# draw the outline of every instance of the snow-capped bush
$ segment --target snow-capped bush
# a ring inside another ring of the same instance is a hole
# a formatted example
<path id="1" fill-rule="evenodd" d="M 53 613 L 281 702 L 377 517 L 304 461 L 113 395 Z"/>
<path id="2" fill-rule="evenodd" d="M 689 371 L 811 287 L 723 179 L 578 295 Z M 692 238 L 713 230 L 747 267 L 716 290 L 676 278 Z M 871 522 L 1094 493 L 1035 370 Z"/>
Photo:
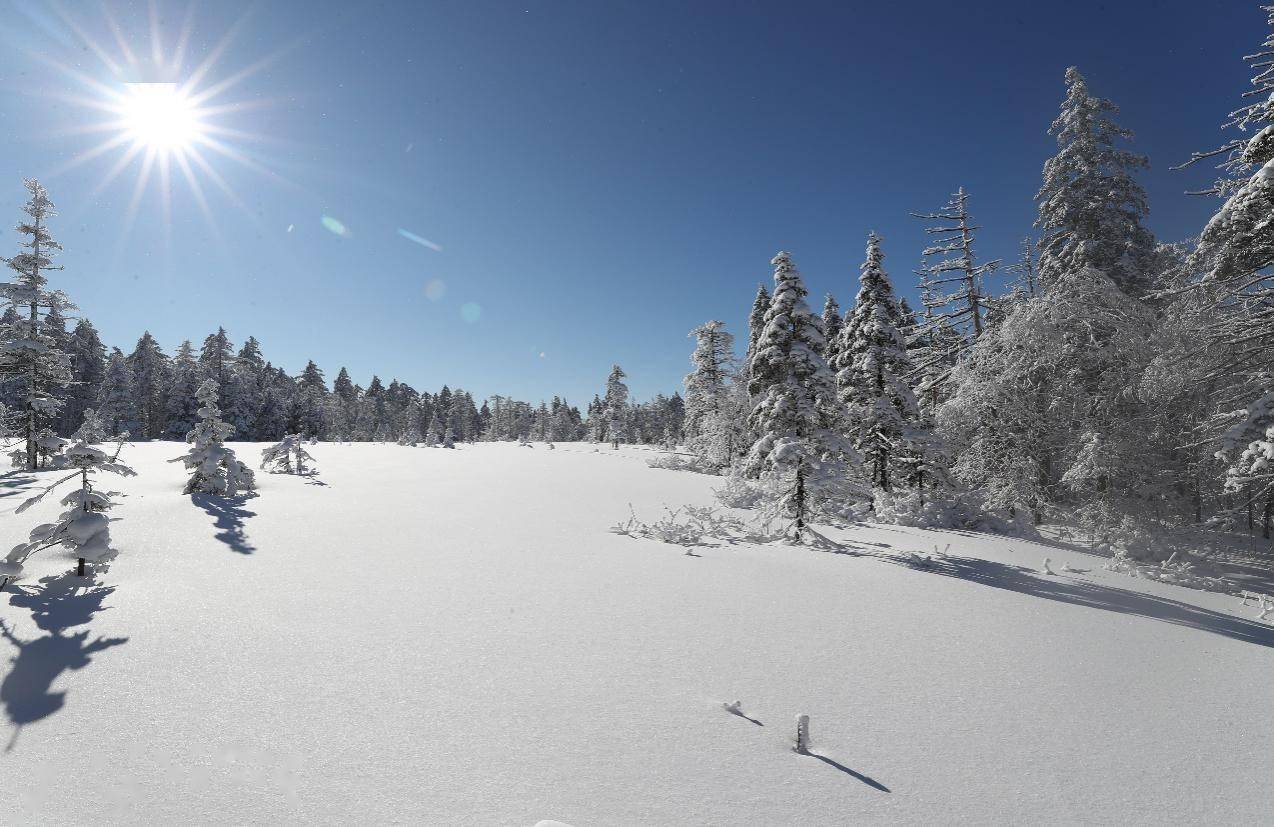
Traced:
<path id="1" fill-rule="evenodd" d="M 224 443 L 234 428 L 222 421 L 217 403 L 218 385 L 214 380 L 206 380 L 198 390 L 197 397 L 201 406 L 198 411 L 200 421 L 185 439 L 192 446 L 187 453 L 169 462 L 182 462 L 192 473 L 183 491 L 188 494 L 204 493 L 222 496 L 233 496 L 242 491 L 251 491 L 256 487 L 253 473 Z"/>
<path id="2" fill-rule="evenodd" d="M 1039 536 L 1026 509 L 1018 509 L 1016 519 L 1005 514 L 992 512 L 982 507 L 978 497 L 969 493 L 948 495 L 937 499 L 932 492 L 912 490 L 887 492 L 879 490 L 874 492 L 873 512 L 869 519 L 874 522 L 925 528 L 970 530 L 1026 538 Z"/>
<path id="3" fill-rule="evenodd" d="M 702 474 L 717 475 L 721 473 L 720 468 L 702 458 L 693 456 L 689 457 L 674 453 L 668 453 L 647 460 L 647 465 L 652 468 L 680 471 L 689 471 Z"/>
<path id="4" fill-rule="evenodd" d="M 118 461 L 118 451 L 112 456 L 83 442 L 77 442 L 63 454 L 66 467 L 75 469 L 73 473 L 60 479 L 20 505 L 14 513 L 22 513 L 64 483 L 78 478 L 81 484 L 60 500 L 66 508 L 59 516 L 56 522 L 38 525 L 30 533 L 28 542 L 14 547 L 0 564 L 0 578 L 17 579 L 23 575 L 23 564 L 33 553 L 56 546 L 64 547 L 79 561 L 78 573 L 83 575 L 85 563 L 110 559 L 116 552 L 111 546 L 108 517 L 104 513 L 114 506 L 113 498 L 118 492 L 99 491 L 94 488 L 92 475 L 100 471 L 131 477 L 136 472 Z"/>
<path id="5" fill-rule="evenodd" d="M 80 426 L 72 436 L 73 440 L 83 442 L 87 444 L 96 444 L 106 441 L 110 435 L 107 430 L 106 424 L 93 408 L 89 408 L 84 411 L 83 420 Z"/>
<path id="6" fill-rule="evenodd" d="M 42 467 L 63 467 L 57 461 L 63 449 L 69 444 L 67 440 L 57 436 L 50 429 L 46 428 L 40 431 L 36 437 L 35 442 L 36 450 Z"/>
<path id="7" fill-rule="evenodd" d="M 262 461 L 260 467 L 271 473 L 293 474 L 304 475 L 313 473 L 313 469 L 307 469 L 305 462 L 313 462 L 313 457 L 304 449 L 305 440 L 300 434 L 285 436 L 279 443 L 262 450 Z"/>
<path id="8" fill-rule="evenodd" d="M 1110 571 L 1136 577 L 1202 590 L 1216 592 L 1230 592 L 1234 590 L 1233 584 L 1223 578 L 1200 575 L 1193 571 L 1194 565 L 1184 560 L 1178 560 L 1175 552 L 1165 561 L 1158 563 L 1145 563 L 1139 562 L 1122 549 L 1117 549 L 1112 560 L 1105 564 L 1104 568 Z"/>

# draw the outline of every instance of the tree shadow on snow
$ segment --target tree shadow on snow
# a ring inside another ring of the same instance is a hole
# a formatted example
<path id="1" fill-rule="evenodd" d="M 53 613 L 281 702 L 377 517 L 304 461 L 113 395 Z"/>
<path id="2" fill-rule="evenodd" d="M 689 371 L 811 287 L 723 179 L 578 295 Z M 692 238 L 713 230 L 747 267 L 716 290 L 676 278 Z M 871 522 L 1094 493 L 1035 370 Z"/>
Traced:
<path id="1" fill-rule="evenodd" d="M 807 751 L 800 753 L 816 759 L 840 771 L 873 788 L 882 792 L 891 793 L 889 788 L 872 778 L 856 771 L 826 756 L 812 752 Z"/>
<path id="2" fill-rule="evenodd" d="M 26 493 L 26 489 L 33 485 L 36 481 L 36 476 L 31 472 L 24 470 L 15 470 L 4 474 L 0 475 L 0 498 L 12 497 Z"/>
<path id="3" fill-rule="evenodd" d="M 208 494 L 196 493 L 191 495 L 192 502 L 214 518 L 214 525 L 218 530 L 216 538 L 229 546 L 234 552 L 246 555 L 252 554 L 256 549 L 247 539 L 245 524 L 246 519 L 255 516 L 255 512 L 246 509 L 242 505 L 250 498 L 246 496 L 226 498 Z"/>
<path id="4" fill-rule="evenodd" d="M 1024 567 L 973 558 L 947 556 L 935 560 L 922 570 L 1019 593 L 1102 610 L 1151 618 L 1216 634 L 1241 641 L 1274 648 L 1274 626 L 1230 615 L 1159 596 L 1090 582 L 1077 582 L 1066 577 L 1064 572 L 1050 577 Z M 902 561 L 894 561 L 901 565 L 907 565 Z"/>
<path id="5" fill-rule="evenodd" d="M 49 634 L 24 641 L 0 619 L 0 635 L 18 651 L 0 685 L 0 703 L 15 730 L 5 752 L 12 750 L 24 725 L 41 720 L 63 708 L 66 692 L 52 692 L 52 685 L 63 673 L 84 668 L 98 652 L 127 642 L 128 638 L 97 638 L 90 641 L 88 628 L 68 634 L 68 628 L 87 625 L 96 613 L 104 609 L 103 602 L 115 589 L 97 583 L 93 578 L 79 577 L 69 573 L 42 578 L 37 586 L 14 586 L 8 605 L 29 609 L 38 628 Z"/>

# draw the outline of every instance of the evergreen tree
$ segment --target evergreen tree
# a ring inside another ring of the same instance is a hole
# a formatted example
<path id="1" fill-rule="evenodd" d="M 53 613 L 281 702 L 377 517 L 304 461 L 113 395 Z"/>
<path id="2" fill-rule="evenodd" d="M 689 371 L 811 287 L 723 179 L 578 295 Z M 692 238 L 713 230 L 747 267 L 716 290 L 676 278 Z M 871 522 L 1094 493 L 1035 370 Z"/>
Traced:
<path id="1" fill-rule="evenodd" d="M 87 318 L 80 318 L 68 339 L 68 353 L 71 363 L 73 380 L 67 392 L 67 400 L 63 412 L 61 430 L 70 434 L 79 428 L 87 408 L 95 406 L 105 374 L 106 350 L 93 324 Z"/>
<path id="2" fill-rule="evenodd" d="M 843 320 L 839 306 L 833 294 L 826 294 L 822 317 L 825 339 L 824 353 L 822 354 L 830 366 L 836 359 L 839 335 L 843 325 Z"/>
<path id="3" fill-rule="evenodd" d="M 628 402 L 628 387 L 622 380 L 627 376 L 617 363 L 608 376 L 602 414 L 604 418 L 607 436 L 616 449 L 619 443 L 627 439 L 625 415 Z"/>
<path id="4" fill-rule="evenodd" d="M 199 421 L 198 412 L 200 405 L 196 395 L 202 383 L 199 366 L 195 360 L 192 343 L 187 340 L 182 343 L 173 361 L 172 379 L 166 394 L 165 414 L 166 424 L 165 435 L 171 439 L 184 439 L 195 427 Z"/>
<path id="5" fill-rule="evenodd" d="M 872 484 L 887 492 L 895 482 L 896 470 L 910 464 L 909 447 L 918 438 L 919 409 L 906 378 L 912 371 L 905 340 L 898 328 L 903 317 L 884 267 L 879 235 L 869 235 L 865 262 L 861 266 L 860 286 L 855 305 L 843 327 L 835 369 L 840 398 L 849 413 L 850 435 L 869 467 Z"/>
<path id="6" fill-rule="evenodd" d="M 15 312 L 0 332 L 0 379 L 16 379 L 21 386 L 20 417 L 17 428 L 26 445 L 26 467 L 33 471 L 37 465 L 38 453 L 36 441 L 41 430 L 57 422 L 57 415 L 63 403 L 61 397 L 72 380 L 69 356 L 57 347 L 56 331 L 51 334 L 44 324 L 51 310 L 71 307 L 63 292 L 47 290 L 46 272 L 62 268 L 52 265 L 52 259 L 62 248 L 49 231 L 46 221 L 57 214 L 45 190 L 34 178 L 23 181 L 31 197 L 22 209 L 30 219 L 17 225 L 17 231 L 24 239 L 19 243 L 23 251 L 3 261 L 17 274 L 14 281 L 0 284 L 0 295 Z"/>
<path id="7" fill-rule="evenodd" d="M 1065 275 L 1091 271 L 1102 273 L 1126 293 L 1140 297 L 1150 284 L 1149 267 L 1156 242 L 1140 222 L 1149 210 L 1145 192 L 1132 175 L 1149 164 L 1144 157 L 1119 148 L 1118 141 L 1132 139 L 1132 133 L 1111 120 L 1119 108 L 1111 101 L 1091 96 L 1084 78 L 1074 66 L 1066 71 L 1067 96 L 1050 130 L 1058 143 L 1058 152 L 1044 164 L 1043 183 L 1036 196 L 1040 210 L 1035 225 L 1041 230 L 1039 272 L 1045 290 Z"/>
<path id="8" fill-rule="evenodd" d="M 733 369 L 733 336 L 726 331 L 723 322 L 712 320 L 690 332 L 696 343 L 691 359 L 694 370 L 685 377 L 684 421 L 678 430 L 674 421 L 666 424 L 665 430 L 674 440 L 679 430 L 684 432 L 689 450 L 710 466 L 716 468 L 727 467 L 743 447 L 743 426 L 747 411 L 739 406 L 734 387 L 738 380 Z"/>
<path id="9" fill-rule="evenodd" d="M 108 362 L 98 403 L 98 413 L 110 433 L 119 435 L 140 433 L 141 428 L 138 400 L 139 396 L 134 375 L 126 359 L 120 351 L 116 350 Z"/>
<path id="10" fill-rule="evenodd" d="M 836 487 L 844 482 L 848 473 L 843 464 L 849 450 L 837 432 L 839 421 L 834 379 L 821 354 L 825 341 L 820 317 L 811 312 L 805 299 L 807 291 L 787 252 L 780 252 L 773 258 L 775 288 L 751 362 L 749 388 L 756 403 L 749 420 L 754 432 L 760 435 L 751 448 L 742 471 L 752 477 L 767 473 L 785 479 L 790 477 L 793 483 L 784 496 L 784 504 L 795 519 L 795 530 L 798 540 L 804 532 L 806 521 L 821 499 L 837 499 L 844 493 Z"/>
<path id="11" fill-rule="evenodd" d="M 211 379 L 218 384 L 219 392 L 223 394 L 218 400 L 219 406 L 225 407 L 224 388 L 227 383 L 229 372 L 234 361 L 232 345 L 224 328 L 219 326 L 218 331 L 206 337 L 200 352 L 199 363 L 205 379 Z"/>
<path id="12" fill-rule="evenodd" d="M 127 358 L 127 364 L 133 376 L 136 403 L 140 421 L 140 426 L 135 433 L 139 437 L 154 438 L 162 436 L 166 423 L 165 391 L 170 383 L 168 358 L 152 335 L 147 330 L 138 341 L 133 352 Z"/>
<path id="13" fill-rule="evenodd" d="M 232 427 L 220 419 L 220 411 L 217 406 L 218 390 L 215 381 L 208 379 L 203 382 L 197 393 L 200 421 L 185 439 L 191 447 L 186 454 L 171 461 L 181 462 L 192 472 L 184 490 L 187 494 L 199 493 L 230 497 L 242 492 L 252 491 L 255 487 L 253 471 L 237 459 L 233 451 L 224 444 L 233 431 Z"/>

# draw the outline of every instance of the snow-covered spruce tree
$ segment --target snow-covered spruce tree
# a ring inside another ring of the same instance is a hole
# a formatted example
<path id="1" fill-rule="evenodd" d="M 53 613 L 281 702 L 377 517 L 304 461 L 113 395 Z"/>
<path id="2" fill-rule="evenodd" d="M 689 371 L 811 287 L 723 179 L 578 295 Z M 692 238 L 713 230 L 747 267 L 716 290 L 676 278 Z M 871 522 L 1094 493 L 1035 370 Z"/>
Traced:
<path id="1" fill-rule="evenodd" d="M 0 284 L 0 295 L 14 311 L 0 333 L 0 379 L 15 379 L 20 390 L 21 420 L 17 427 L 25 443 L 27 470 L 35 470 L 38 461 L 37 438 L 41 429 L 54 425 L 63 401 L 58 397 L 73 380 L 69 358 L 43 324 L 51 310 L 73 307 L 62 292 L 47 290 L 46 272 L 62 268 L 52 265 L 52 257 L 62 248 L 49 231 L 47 220 L 57 214 L 44 188 L 36 179 L 26 179 L 23 183 L 31 196 L 22 209 L 30 219 L 17 224 L 22 251 L 10 258 L 1 258 L 16 275 L 14 281 Z"/>
<path id="2" fill-rule="evenodd" d="M 207 336 L 200 350 L 199 361 L 204 379 L 212 379 L 217 383 L 220 396 L 218 400 L 219 406 L 225 406 L 224 393 L 228 384 L 228 374 L 234 362 L 233 348 L 227 333 L 223 327 L 219 327 L 218 331 Z"/>
<path id="3" fill-rule="evenodd" d="M 1018 260 L 1014 263 L 1005 267 L 1005 272 L 1014 277 L 1009 284 L 1010 294 L 1015 297 L 1032 297 L 1038 294 L 1039 288 L 1039 277 L 1035 243 L 1029 236 L 1022 239 L 1020 243 Z"/>
<path id="4" fill-rule="evenodd" d="M 60 501 L 66 508 L 54 523 L 42 524 L 31 531 L 28 542 L 14 547 L 0 565 L 0 580 L 18 579 L 23 573 L 23 565 L 32 554 L 56 546 L 63 546 L 77 561 L 77 575 L 85 575 L 85 564 L 111 559 L 116 553 L 111 544 L 107 511 L 113 507 L 117 492 L 96 490 L 93 475 L 100 471 L 130 477 L 136 473 L 118 460 L 118 447 L 113 456 L 80 441 L 64 452 L 65 466 L 76 470 L 49 486 L 17 508 L 17 513 L 21 513 L 64 483 L 78 478 L 80 484 Z"/>
<path id="5" fill-rule="evenodd" d="M 824 329 L 825 343 L 823 356 L 829 366 L 836 360 L 839 343 L 840 333 L 843 326 L 843 318 L 838 303 L 832 294 L 828 293 L 825 298 L 822 320 Z"/>
<path id="6" fill-rule="evenodd" d="M 233 428 L 220 419 L 220 411 L 217 406 L 218 388 L 214 380 L 208 379 L 198 388 L 197 397 L 201 406 L 198 411 L 200 420 L 185 438 L 191 446 L 187 453 L 170 461 L 183 463 L 192 473 L 183 491 L 188 494 L 201 493 L 228 497 L 255 489 L 254 474 L 224 443 Z"/>
<path id="7" fill-rule="evenodd" d="M 865 463 L 873 486 L 887 492 L 896 485 L 922 489 L 927 481 L 931 484 L 945 477 L 937 471 L 941 464 L 932 453 L 933 441 L 921 424 L 919 408 L 906 378 L 913 372 L 899 325 L 905 322 L 884 266 L 879 236 L 872 232 L 869 237 L 856 302 L 843 327 L 834 365 L 840 400 L 847 410 L 848 432 Z"/>
<path id="8" fill-rule="evenodd" d="M 106 424 L 93 408 L 88 408 L 82 414 L 80 426 L 72 436 L 73 441 L 82 442 L 86 444 L 94 444 L 106 441 L 111 435 Z"/>
<path id="9" fill-rule="evenodd" d="M 1042 185 L 1036 196 L 1040 211 L 1035 226 L 1041 230 L 1039 272 L 1045 290 L 1065 274 L 1073 276 L 1086 271 L 1101 273 L 1129 295 L 1141 297 L 1151 285 L 1149 269 L 1155 246 L 1154 237 L 1140 224 L 1149 209 L 1146 194 L 1132 173 L 1149 165 L 1145 157 L 1117 147 L 1117 141 L 1131 139 L 1133 134 L 1110 119 L 1119 109 L 1113 102 L 1092 96 L 1077 68 L 1071 67 L 1065 73 L 1067 96 L 1049 132 L 1057 139 L 1058 152 L 1044 164 Z"/>
<path id="10" fill-rule="evenodd" d="M 98 402 L 98 414 L 104 422 L 108 431 L 112 434 L 141 434 L 141 425 L 137 401 L 138 395 L 133 374 L 124 355 L 116 349 L 108 362 Z"/>
<path id="11" fill-rule="evenodd" d="M 154 337 L 147 330 L 138 341 L 133 352 L 126 357 L 128 367 L 132 374 L 140 426 L 134 433 L 144 438 L 157 438 L 162 436 L 165 424 L 164 390 L 169 384 L 169 360 Z"/>
<path id="12" fill-rule="evenodd" d="M 1274 511 L 1274 490 L 1253 467 L 1263 461 L 1262 445 L 1274 395 L 1274 322 L 1274 226 L 1270 226 L 1274 208 L 1274 32 L 1270 32 L 1257 52 L 1245 57 L 1253 69 L 1252 89 L 1244 94 L 1253 101 L 1233 112 L 1225 126 L 1254 135 L 1237 137 L 1218 149 L 1194 155 L 1189 163 L 1221 155 L 1223 176 L 1210 191 L 1226 199 L 1203 231 L 1190 261 L 1190 269 L 1203 273 L 1202 285 L 1220 308 L 1220 318 L 1209 334 L 1226 359 L 1215 367 L 1209 378 L 1216 398 L 1224 402 L 1237 395 L 1247 395 L 1244 410 L 1223 435 L 1219 456 L 1226 461 L 1226 488 L 1238 495 L 1249 515 L 1254 507 L 1262 513 L 1263 532 L 1269 537 L 1270 514 Z M 1274 6 L 1263 6 L 1269 26 L 1274 27 Z"/>
<path id="13" fill-rule="evenodd" d="M 602 414 L 604 418 L 607 435 L 613 447 L 617 449 L 620 442 L 627 440 L 625 415 L 628 402 L 628 389 L 622 380 L 626 375 L 617 363 L 608 376 Z"/>
<path id="14" fill-rule="evenodd" d="M 67 390 L 67 400 L 62 412 L 61 431 L 74 432 L 80 425 L 86 409 L 95 406 L 105 372 L 106 350 L 93 324 L 87 318 L 80 318 L 68 339 L 68 354 L 72 369 L 72 383 Z"/>
<path id="15" fill-rule="evenodd" d="M 751 362 L 765 325 L 765 317 L 770 304 L 771 298 L 764 283 L 759 283 L 756 295 L 749 316 L 748 345 L 741 371 L 741 379 L 744 384 L 750 387 L 751 383 L 749 374 Z"/>
<path id="16" fill-rule="evenodd" d="M 752 477 L 768 476 L 783 488 L 782 504 L 793 521 L 794 539 L 802 539 L 810 515 L 848 507 L 849 459 L 854 458 L 853 449 L 839 431 L 841 424 L 834 377 L 820 354 L 825 341 L 821 320 L 806 304 L 807 290 L 788 252 L 779 252 L 773 259 L 775 287 L 751 364 L 749 389 L 756 402 L 749 419 L 753 431 L 759 434 L 741 467 L 742 474 Z"/>
<path id="17" fill-rule="evenodd" d="M 305 467 L 307 462 L 313 463 L 313 457 L 304 449 L 305 441 L 301 434 L 287 435 L 279 442 L 262 450 L 261 468 L 273 473 L 304 475 L 312 474 L 314 469 Z"/>
<path id="18" fill-rule="evenodd" d="M 937 223 L 924 231 L 930 236 L 930 244 L 922 253 L 926 261 L 921 289 L 928 288 L 941 303 L 925 305 L 938 311 L 932 318 L 965 332 L 965 340 L 972 341 L 983 333 L 986 301 L 983 283 L 986 276 L 998 267 L 999 260 L 977 265 L 974 247 L 975 232 L 980 228 L 973 225 L 968 210 L 968 196 L 962 186 L 943 208 L 934 213 L 912 213 L 915 217 Z"/>
<path id="19" fill-rule="evenodd" d="M 199 404 L 197 394 L 201 383 L 199 367 L 194 358 L 194 351 L 191 342 L 187 340 L 182 343 L 173 361 L 170 384 L 165 395 L 165 436 L 171 439 L 183 439 L 197 425 Z"/>
<path id="20" fill-rule="evenodd" d="M 695 346 L 691 356 L 693 371 L 685 376 L 685 417 L 683 427 L 689 445 L 701 434 L 703 421 L 718 410 L 722 398 L 726 392 L 727 380 L 731 373 L 730 364 L 733 358 L 733 336 L 725 330 L 724 323 L 718 320 L 711 320 L 691 331 L 689 336 L 695 340 Z"/>

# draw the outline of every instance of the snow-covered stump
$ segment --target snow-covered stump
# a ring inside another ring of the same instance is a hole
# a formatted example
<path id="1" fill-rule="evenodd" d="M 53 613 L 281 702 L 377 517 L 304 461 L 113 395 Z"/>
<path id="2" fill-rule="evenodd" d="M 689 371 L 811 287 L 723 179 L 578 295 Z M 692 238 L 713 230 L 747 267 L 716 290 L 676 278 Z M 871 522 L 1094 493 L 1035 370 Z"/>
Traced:
<path id="1" fill-rule="evenodd" d="M 809 717 L 807 714 L 801 714 L 796 716 L 796 727 L 794 739 L 794 751 L 801 754 L 808 754 L 810 747 L 810 740 Z"/>

